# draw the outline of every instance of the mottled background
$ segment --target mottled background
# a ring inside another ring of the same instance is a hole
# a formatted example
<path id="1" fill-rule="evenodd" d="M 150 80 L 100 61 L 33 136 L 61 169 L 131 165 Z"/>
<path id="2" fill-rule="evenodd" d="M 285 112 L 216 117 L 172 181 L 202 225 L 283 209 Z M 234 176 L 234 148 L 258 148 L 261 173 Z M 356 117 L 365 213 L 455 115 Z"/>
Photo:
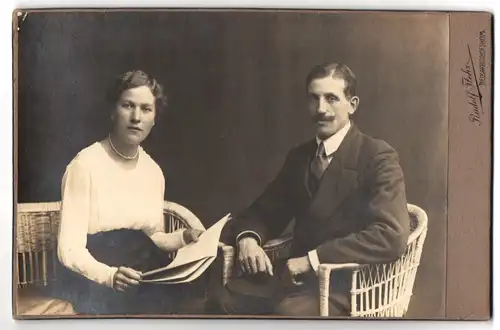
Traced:
<path id="1" fill-rule="evenodd" d="M 59 201 L 61 179 L 68 162 L 83 148 L 107 135 L 108 119 L 103 100 L 105 90 L 116 75 L 126 70 L 141 69 L 155 76 L 167 89 L 170 105 L 144 146 L 163 169 L 167 184 L 167 198 L 187 206 L 208 226 L 225 214 L 246 207 L 276 174 L 290 148 L 312 137 L 313 131 L 305 108 L 304 85 L 305 76 L 313 65 L 327 61 L 344 61 L 358 75 L 360 104 L 355 120 L 360 129 L 368 134 L 384 139 L 398 150 L 406 177 L 408 201 L 424 208 L 429 215 L 429 228 L 408 317 L 444 317 L 448 128 L 448 28 L 446 16 L 422 13 L 380 13 L 254 12 L 177 12 L 148 13 L 76 13 L 30 14 L 22 26 L 19 43 L 19 151 L 18 202 Z"/>

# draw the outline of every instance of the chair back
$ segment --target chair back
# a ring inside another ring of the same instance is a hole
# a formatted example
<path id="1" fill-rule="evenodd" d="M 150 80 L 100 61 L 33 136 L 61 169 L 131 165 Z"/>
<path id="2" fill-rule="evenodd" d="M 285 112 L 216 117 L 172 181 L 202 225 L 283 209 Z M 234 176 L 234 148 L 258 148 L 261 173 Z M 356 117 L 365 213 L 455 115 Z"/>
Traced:
<path id="1" fill-rule="evenodd" d="M 406 250 L 402 256 L 396 261 L 391 263 L 383 264 L 366 265 L 354 271 L 352 277 L 351 300 L 351 316 L 356 317 L 402 317 L 407 312 L 410 299 L 412 295 L 417 270 L 420 263 L 421 255 L 427 232 L 427 224 L 428 220 L 426 212 L 416 205 L 408 204 L 408 209 L 410 216 L 410 234 Z"/>
<path id="2" fill-rule="evenodd" d="M 23 287 L 35 285 L 46 285 L 56 277 L 57 245 L 57 240 L 60 218 L 60 202 L 49 202 L 45 203 L 21 203 L 17 204 L 15 227 L 14 279 L 18 287 Z"/>

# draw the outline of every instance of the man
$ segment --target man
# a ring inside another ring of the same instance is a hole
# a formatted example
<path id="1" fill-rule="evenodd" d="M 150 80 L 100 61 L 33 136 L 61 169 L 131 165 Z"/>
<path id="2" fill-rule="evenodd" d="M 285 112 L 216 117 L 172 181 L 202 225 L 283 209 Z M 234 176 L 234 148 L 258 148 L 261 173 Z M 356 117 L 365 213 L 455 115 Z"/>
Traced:
<path id="1" fill-rule="evenodd" d="M 359 99 L 356 95 L 356 77 L 346 65 L 339 63 L 332 63 L 315 67 L 308 76 L 306 82 L 309 111 L 316 126 L 316 136 L 313 140 L 291 150 L 282 169 L 276 178 L 250 207 L 232 220 L 228 226 L 231 243 L 236 244 L 243 275 L 230 281 L 216 299 L 222 311 L 232 314 L 264 314 L 273 313 L 292 316 L 319 316 L 319 299 L 317 271 L 320 263 L 380 263 L 393 261 L 400 257 L 405 250 L 409 232 L 409 219 L 403 174 L 397 154 L 386 142 L 372 138 L 359 131 L 350 118 L 359 106 Z M 292 219 L 296 219 L 293 231 L 294 237 L 290 260 L 272 265 L 262 248 L 265 242 L 280 235 Z M 350 273 L 335 274 L 332 280 L 329 309 L 331 316 L 349 315 Z"/>

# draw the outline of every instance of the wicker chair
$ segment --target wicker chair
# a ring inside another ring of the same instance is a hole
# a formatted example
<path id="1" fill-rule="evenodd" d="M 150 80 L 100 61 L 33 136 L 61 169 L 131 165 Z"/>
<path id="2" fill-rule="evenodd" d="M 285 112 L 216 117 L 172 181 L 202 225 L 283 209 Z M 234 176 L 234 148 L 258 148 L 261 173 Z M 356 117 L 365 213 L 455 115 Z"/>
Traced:
<path id="1" fill-rule="evenodd" d="M 49 202 L 47 203 L 21 203 L 17 205 L 17 215 L 15 223 L 15 244 L 16 248 L 15 255 L 17 256 L 14 261 L 16 266 L 15 279 L 18 288 L 41 285 L 45 286 L 56 278 L 57 242 L 57 236 L 60 220 L 59 213 L 61 202 Z"/>
<path id="2" fill-rule="evenodd" d="M 31 292 L 30 289 L 47 286 L 52 282 L 57 280 L 56 264 L 57 260 L 57 236 L 59 227 L 61 202 L 34 203 L 17 203 L 17 215 L 15 223 L 15 255 L 14 262 L 15 266 L 14 277 L 15 284 L 21 292 Z M 170 201 L 164 201 L 165 231 L 170 232 L 184 228 L 204 229 L 202 222 L 193 213 L 183 206 Z M 171 260 L 175 257 L 175 252 L 168 255 Z"/>
<path id="3" fill-rule="evenodd" d="M 355 317 L 369 317 L 378 318 L 403 317 L 407 312 L 422 251 L 427 232 L 427 215 L 424 210 L 415 205 L 407 204 L 411 222 L 410 227 L 411 231 L 405 253 L 396 261 L 391 263 L 363 265 L 353 263 L 345 264 L 321 264 L 318 271 L 320 295 L 320 316 L 328 316 L 328 302 L 330 285 L 335 285 L 335 270 L 352 270 L 351 303 L 350 316 Z M 293 237 L 289 235 L 280 238 L 271 240 L 264 245 L 264 249 L 272 261 L 289 257 Z M 235 265 L 235 249 L 231 246 L 225 245 L 221 247 L 223 255 L 222 281 L 224 286 L 236 270 Z"/>

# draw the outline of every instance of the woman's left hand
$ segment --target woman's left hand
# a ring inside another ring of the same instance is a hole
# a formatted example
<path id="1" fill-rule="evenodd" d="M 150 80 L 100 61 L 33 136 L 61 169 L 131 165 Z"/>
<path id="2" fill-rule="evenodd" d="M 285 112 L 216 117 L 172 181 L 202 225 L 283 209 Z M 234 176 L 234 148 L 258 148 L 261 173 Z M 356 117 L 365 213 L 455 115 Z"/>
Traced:
<path id="1" fill-rule="evenodd" d="M 193 242 L 197 242 L 199 240 L 199 236 L 205 231 L 197 229 L 190 228 L 183 231 L 183 238 L 187 245 Z"/>

